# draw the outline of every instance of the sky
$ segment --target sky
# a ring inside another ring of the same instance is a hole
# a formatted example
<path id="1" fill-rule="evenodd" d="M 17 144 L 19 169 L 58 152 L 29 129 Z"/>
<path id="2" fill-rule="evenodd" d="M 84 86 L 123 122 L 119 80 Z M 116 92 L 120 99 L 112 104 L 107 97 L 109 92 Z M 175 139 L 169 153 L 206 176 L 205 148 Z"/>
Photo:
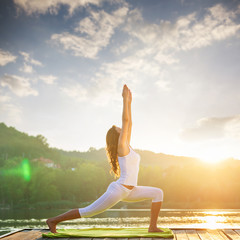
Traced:
<path id="1" fill-rule="evenodd" d="M 122 105 L 122 87 L 126 83 L 132 92 L 132 131 L 131 144 L 133 148 L 174 155 L 197 157 L 209 162 L 213 162 L 230 157 L 240 159 L 240 66 L 240 3 L 236 0 L 217 1 L 195 0 L 78 0 L 41 0 L 0 0 L 0 121 L 19 130 L 35 136 L 40 134 L 46 137 L 50 146 L 67 150 L 87 151 L 90 147 L 99 148 L 105 147 L 106 132 L 114 124 L 121 127 Z"/>

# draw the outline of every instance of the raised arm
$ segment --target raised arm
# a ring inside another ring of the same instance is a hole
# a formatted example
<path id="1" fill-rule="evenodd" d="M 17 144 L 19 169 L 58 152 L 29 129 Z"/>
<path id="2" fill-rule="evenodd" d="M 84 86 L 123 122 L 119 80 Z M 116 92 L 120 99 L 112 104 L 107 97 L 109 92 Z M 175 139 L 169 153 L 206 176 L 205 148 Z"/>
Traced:
<path id="1" fill-rule="evenodd" d="M 132 123 L 132 117 L 131 110 L 132 94 L 130 90 L 129 91 L 128 106 L 128 113 L 129 119 L 128 130 L 128 134 L 127 139 L 129 146 L 130 144 L 131 137 Z"/>
<path id="2" fill-rule="evenodd" d="M 123 95 L 123 104 L 122 121 L 122 129 L 119 137 L 119 141 L 118 144 L 120 149 L 124 149 L 125 150 L 127 146 L 128 135 L 129 123 L 129 109 L 128 111 L 129 103 L 129 91 L 126 85 L 126 83 L 123 88 L 122 97 Z"/>

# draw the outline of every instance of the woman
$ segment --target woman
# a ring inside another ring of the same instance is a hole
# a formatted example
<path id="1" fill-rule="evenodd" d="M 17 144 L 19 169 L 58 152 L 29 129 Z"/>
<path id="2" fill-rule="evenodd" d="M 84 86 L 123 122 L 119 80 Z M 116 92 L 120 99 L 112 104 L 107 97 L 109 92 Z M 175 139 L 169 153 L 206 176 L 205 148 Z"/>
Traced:
<path id="1" fill-rule="evenodd" d="M 51 232 L 56 233 L 56 226 L 59 222 L 84 217 L 90 217 L 100 213 L 113 206 L 120 201 L 131 202 L 141 201 L 149 199 L 152 199 L 150 224 L 147 232 L 161 232 L 162 230 L 157 227 L 157 220 L 163 199 L 163 191 L 159 188 L 147 186 L 137 186 L 137 182 L 140 160 L 140 155 L 135 152 L 130 146 L 132 122 L 131 117 L 131 109 L 132 95 L 125 83 L 122 93 L 123 101 L 122 124 L 122 128 L 117 127 L 114 125 L 108 130 L 106 138 L 106 151 L 111 167 L 111 171 L 113 171 L 116 177 L 120 175 L 119 180 L 111 182 L 104 194 L 93 203 L 86 207 L 77 209 L 73 209 L 61 215 L 51 218 L 46 221 Z"/>

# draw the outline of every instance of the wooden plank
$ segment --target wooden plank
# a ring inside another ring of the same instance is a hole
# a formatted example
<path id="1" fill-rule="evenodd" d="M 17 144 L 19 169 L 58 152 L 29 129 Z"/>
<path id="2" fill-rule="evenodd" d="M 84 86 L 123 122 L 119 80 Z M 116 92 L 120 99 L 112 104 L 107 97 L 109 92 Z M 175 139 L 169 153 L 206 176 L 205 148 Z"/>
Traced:
<path id="1" fill-rule="evenodd" d="M 36 238 L 33 239 L 38 240 L 49 240 L 50 238 L 44 238 L 42 237 L 42 233 L 49 233 L 50 232 L 48 228 L 48 230 L 44 229 L 40 229 L 38 230 L 34 229 L 31 231 L 39 231 L 40 233 L 38 237 L 39 238 L 34 239 Z M 69 240 L 68 236 L 67 238 L 52 238 L 50 239 L 54 239 L 59 240 L 59 239 L 64 240 Z M 81 240 L 83 240 L 82 238 Z M 89 238 L 88 240 L 90 240 Z"/>
<path id="2" fill-rule="evenodd" d="M 37 240 L 51 240 L 49 239 L 54 240 L 60 240 L 58 239 L 65 240 L 70 240 L 74 239 L 74 240 L 77 238 L 40 238 Z"/>
<path id="3" fill-rule="evenodd" d="M 104 238 L 92 238 L 92 240 L 104 240 Z M 124 239 L 126 239 L 125 237 Z"/>
<path id="4" fill-rule="evenodd" d="M 193 230 L 209 230 L 209 228 L 203 227 L 193 227 L 195 228 L 191 227 L 170 227 L 170 229 L 175 230 L 188 230 L 186 229 Z M 236 229 L 240 230 L 240 227 L 235 226 L 233 227 L 224 227 L 224 229 L 229 229 L 238 230 Z M 211 228 L 210 230 L 212 230 Z"/>
<path id="5" fill-rule="evenodd" d="M 16 233 L 11 235 L 3 238 L 3 240 L 20 240 L 26 237 L 26 233 L 24 232 L 18 232 Z"/>
<path id="6" fill-rule="evenodd" d="M 74 240 L 78 238 L 41 238 L 43 237 L 36 239 L 38 240 L 51 240 L 49 239 L 54 240 L 60 240 L 58 239 L 65 240 L 70 240 L 74 239 Z M 80 238 L 79 237 L 79 239 L 80 239 Z"/>
<path id="7" fill-rule="evenodd" d="M 224 229 L 222 230 L 229 239 L 236 240 L 240 240 L 240 237 L 237 232 L 234 231 L 230 229 Z"/>
<path id="8" fill-rule="evenodd" d="M 196 230 L 186 230 L 186 233 L 189 239 L 190 240 L 200 240 L 199 236 L 198 235 Z"/>
<path id="9" fill-rule="evenodd" d="M 218 230 L 221 236 L 227 240 L 231 239 L 232 238 L 228 236 L 221 230 L 223 229 L 219 230 Z"/>
<path id="10" fill-rule="evenodd" d="M 14 234 L 18 232 L 22 232 L 22 228 L 21 230 L 12 231 L 7 233 L 0 236 L 0 239 L 2 239 L 6 237 Z"/>
<path id="11" fill-rule="evenodd" d="M 117 240 L 117 238 L 113 238 L 107 237 L 108 238 L 104 238 L 104 240 Z M 86 240 L 90 240 L 90 238 L 86 238 Z M 135 240 L 139 240 L 139 237 L 138 239 L 134 238 Z M 74 240 L 75 240 L 75 239 L 74 238 Z"/>
<path id="12" fill-rule="evenodd" d="M 48 233 L 49 232 L 49 228 L 48 230 L 44 229 L 39 230 L 41 231 L 41 235 L 43 233 Z M 38 240 L 49 240 L 49 238 L 43 238 L 42 236 L 37 239 Z"/>
<path id="13" fill-rule="evenodd" d="M 42 233 L 39 231 L 25 231 L 23 232 L 18 232 L 14 234 L 3 238 L 3 240 L 35 240 L 42 236 Z"/>
<path id="14" fill-rule="evenodd" d="M 160 240 L 164 238 L 158 237 L 154 237 L 152 238 L 141 238 L 138 240 L 142 239 L 143 240 L 149 239 L 150 240 L 152 239 L 153 240 Z M 171 238 L 166 238 L 170 240 L 174 240 L 177 238 L 173 237 Z M 132 240 L 132 238 L 127 239 L 130 240 Z"/>
<path id="15" fill-rule="evenodd" d="M 79 238 L 81 237 L 77 238 L 73 237 L 75 238 L 70 238 L 68 239 L 81 240 L 92 240 L 92 238 L 87 238 L 83 237 L 85 238 Z M 57 239 L 60 240 L 62 239 Z M 48 238 L 48 240 L 49 240 L 49 239 Z"/>
<path id="16" fill-rule="evenodd" d="M 175 232 L 176 230 L 171 229 L 173 233 L 174 237 L 175 240 L 177 239 L 176 236 Z"/>
<path id="17" fill-rule="evenodd" d="M 138 237 L 134 237 L 136 238 L 132 238 L 129 240 L 140 240 L 140 238 Z M 113 238 L 109 238 L 109 240 L 113 240 Z M 114 238 L 114 240 L 118 240 L 120 239 Z"/>
<path id="18" fill-rule="evenodd" d="M 41 237 L 42 237 L 42 232 L 39 230 L 34 230 L 27 232 L 30 234 L 27 236 L 31 237 L 29 239 L 37 240 L 38 239 Z M 27 238 L 26 240 L 28 240 Z"/>
<path id="19" fill-rule="evenodd" d="M 188 240 L 188 237 L 185 231 L 186 230 L 174 230 L 175 235 L 177 240 Z"/>
<path id="20" fill-rule="evenodd" d="M 174 236 L 175 237 L 171 239 L 180 240 L 233 240 L 240 240 L 240 229 L 218 229 L 220 230 L 214 229 L 199 229 L 183 228 L 181 229 L 172 229 Z M 43 238 L 41 237 L 43 232 L 46 232 L 46 230 L 34 229 L 33 230 L 29 229 L 22 230 L 24 231 L 14 233 L 14 234 L 1 238 L 1 239 L 6 240 L 44 240 L 44 239 L 48 240 L 48 238 Z M 157 240 L 160 238 L 130 238 L 132 239 L 124 238 L 111 238 L 107 237 L 109 238 L 74 238 L 74 240 L 129 240 Z M 61 238 L 61 240 L 70 240 L 70 238 Z"/>
<path id="21" fill-rule="evenodd" d="M 221 231 L 220 231 L 216 229 L 208 229 L 207 231 L 211 236 L 214 240 L 228 240 L 228 239 L 224 234 L 223 232 L 221 235 Z"/>
<path id="22" fill-rule="evenodd" d="M 206 230 L 197 230 L 197 232 L 201 240 L 214 240 L 216 239 L 212 237 L 212 235 Z M 219 240 L 219 238 L 215 238 L 217 239 Z"/>
<path id="23" fill-rule="evenodd" d="M 152 240 L 152 238 L 141 238 L 143 237 L 139 238 L 139 240 Z M 130 238 L 130 240 L 131 240 L 131 239 Z"/>
<path id="24" fill-rule="evenodd" d="M 65 240 L 73 240 L 74 239 L 75 240 L 77 238 L 40 238 L 37 240 L 51 240 L 49 239 L 54 240 L 60 240 L 58 239 Z"/>

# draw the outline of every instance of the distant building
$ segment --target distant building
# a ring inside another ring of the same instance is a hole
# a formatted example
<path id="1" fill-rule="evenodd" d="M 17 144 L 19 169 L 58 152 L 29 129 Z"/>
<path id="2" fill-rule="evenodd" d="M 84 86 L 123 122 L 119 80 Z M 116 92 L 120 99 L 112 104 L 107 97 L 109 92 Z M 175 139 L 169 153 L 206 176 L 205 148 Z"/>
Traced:
<path id="1" fill-rule="evenodd" d="M 35 162 L 39 162 L 46 166 L 46 167 L 51 168 L 60 168 L 60 165 L 59 164 L 55 164 L 52 160 L 41 157 L 39 158 L 34 159 L 31 161 Z"/>

